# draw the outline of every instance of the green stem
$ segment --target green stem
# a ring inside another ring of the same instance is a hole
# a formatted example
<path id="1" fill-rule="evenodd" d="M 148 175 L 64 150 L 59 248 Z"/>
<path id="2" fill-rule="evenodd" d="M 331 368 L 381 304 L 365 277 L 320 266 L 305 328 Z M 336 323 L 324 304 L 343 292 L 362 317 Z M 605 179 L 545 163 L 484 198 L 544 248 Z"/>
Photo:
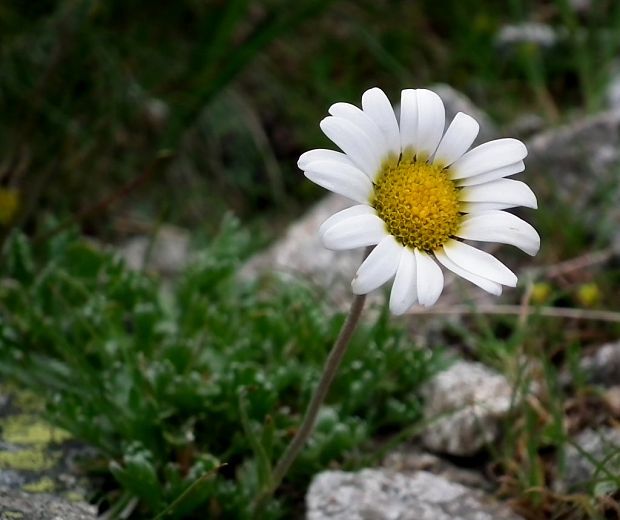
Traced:
<path id="1" fill-rule="evenodd" d="M 260 511 L 266 500 L 273 495 L 291 466 L 299 454 L 312 432 L 319 410 L 325 399 L 346 351 L 351 338 L 360 318 L 366 299 L 366 295 L 357 295 L 353 301 L 347 318 L 341 329 L 338 337 L 331 350 L 325 363 L 322 375 L 308 406 L 302 423 L 292 440 L 280 458 L 272 474 L 272 478 L 269 487 L 260 494 L 255 503 L 255 512 Z"/>

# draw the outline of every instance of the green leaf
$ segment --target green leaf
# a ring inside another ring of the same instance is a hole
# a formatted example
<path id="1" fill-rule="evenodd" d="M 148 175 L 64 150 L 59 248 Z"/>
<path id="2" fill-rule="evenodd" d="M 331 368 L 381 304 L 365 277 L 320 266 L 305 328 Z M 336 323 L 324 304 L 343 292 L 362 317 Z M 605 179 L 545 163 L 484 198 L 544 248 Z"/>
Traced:
<path id="1" fill-rule="evenodd" d="M 109 466 L 111 472 L 114 476 L 124 487 L 143 500 L 155 511 L 160 510 L 162 506 L 161 486 L 158 480 L 157 473 L 153 463 L 153 459 L 152 454 L 148 451 L 143 449 L 138 445 L 132 445 L 124 455 L 122 465 L 112 460 Z"/>

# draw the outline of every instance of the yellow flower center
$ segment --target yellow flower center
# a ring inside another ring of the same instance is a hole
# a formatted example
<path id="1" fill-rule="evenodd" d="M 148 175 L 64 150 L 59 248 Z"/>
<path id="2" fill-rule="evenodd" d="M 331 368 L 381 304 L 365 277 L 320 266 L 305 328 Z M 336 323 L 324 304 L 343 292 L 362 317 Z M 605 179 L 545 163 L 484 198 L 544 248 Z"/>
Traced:
<path id="1" fill-rule="evenodd" d="M 385 165 L 374 182 L 374 191 L 370 202 L 386 225 L 388 232 L 396 238 L 403 245 L 425 251 L 431 251 L 442 245 L 457 231 L 460 220 L 460 209 L 457 188 L 441 165 L 436 165 L 421 161 L 403 159 L 399 163 L 391 162 Z"/>

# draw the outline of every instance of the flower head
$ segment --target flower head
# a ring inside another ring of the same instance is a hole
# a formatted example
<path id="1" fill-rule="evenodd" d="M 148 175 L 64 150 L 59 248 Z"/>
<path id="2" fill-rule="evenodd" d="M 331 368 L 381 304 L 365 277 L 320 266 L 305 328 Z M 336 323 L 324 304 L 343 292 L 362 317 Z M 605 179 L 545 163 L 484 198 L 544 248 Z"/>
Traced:
<path id="1" fill-rule="evenodd" d="M 445 131 L 445 108 L 438 95 L 427 89 L 402 90 L 399 122 L 386 95 L 376 87 L 363 93 L 361 109 L 349 103 L 335 103 L 329 110 L 330 115 L 321 121 L 321 129 L 342 151 L 318 149 L 304 153 L 297 163 L 311 181 L 358 204 L 334 214 L 321 225 L 319 232 L 325 246 L 330 249 L 343 250 L 376 245 L 359 268 L 352 283 L 353 293 L 366 294 L 394 278 L 390 299 L 390 310 L 401 315 L 416 303 L 427 306 L 434 305 L 443 289 L 444 281 L 441 265 L 492 294 L 501 295 L 502 285 L 515 286 L 518 279 L 509 269 L 492 255 L 464 243 L 463 239 L 511 244 L 533 256 L 540 248 L 540 237 L 532 226 L 504 209 L 518 206 L 537 208 L 536 196 L 523 182 L 505 178 L 525 170 L 526 146 L 518 140 L 508 138 L 491 141 L 469 150 L 479 131 L 479 125 L 473 118 L 459 112 Z"/>

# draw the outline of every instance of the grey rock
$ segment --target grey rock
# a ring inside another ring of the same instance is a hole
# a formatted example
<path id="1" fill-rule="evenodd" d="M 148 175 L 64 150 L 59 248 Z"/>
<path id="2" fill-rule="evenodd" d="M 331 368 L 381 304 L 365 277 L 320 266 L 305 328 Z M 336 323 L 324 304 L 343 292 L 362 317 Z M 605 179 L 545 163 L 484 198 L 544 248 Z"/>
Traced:
<path id="1" fill-rule="evenodd" d="M 158 98 L 149 98 L 144 100 L 144 103 L 142 108 L 145 121 L 155 130 L 160 131 L 164 128 L 169 119 L 170 109 L 167 103 Z"/>
<path id="2" fill-rule="evenodd" d="M 169 276 L 175 275 L 182 271 L 189 261 L 190 253 L 190 237 L 188 231 L 172 226 L 166 225 L 161 227 L 153 237 L 145 236 L 137 236 L 126 241 L 119 249 L 120 254 L 130 268 L 139 271 L 145 269 Z"/>
<path id="3" fill-rule="evenodd" d="M 551 47 L 557 43 L 558 39 L 558 35 L 552 26 L 545 24 L 533 22 L 525 22 L 527 23 L 503 25 L 496 36 L 496 43 L 500 46 L 511 46 L 523 44 L 533 44 L 545 48 Z"/>
<path id="4" fill-rule="evenodd" d="M 620 109 L 582 119 L 558 129 L 551 129 L 536 136 L 527 143 L 529 152 L 526 162 L 527 167 L 525 181 L 531 185 L 538 197 L 551 203 L 560 202 L 580 216 L 583 223 L 594 231 L 606 226 L 610 229 L 617 229 L 617 224 L 620 218 L 620 185 L 618 174 L 620 167 Z"/>
<path id="5" fill-rule="evenodd" d="M 562 492 L 582 491 L 593 484 L 596 494 L 609 493 L 617 491 L 617 476 L 620 472 L 620 430 L 607 427 L 596 430 L 590 429 L 584 430 L 573 439 L 573 443 L 567 447 L 564 459 L 560 464 L 559 477 L 554 484 L 555 491 Z M 596 466 L 604 467 L 604 471 L 600 471 Z"/>
<path id="6" fill-rule="evenodd" d="M 328 471 L 318 474 L 314 479 L 306 496 L 307 520 L 517 520 L 521 518 L 489 496 L 425 471 L 419 471 L 409 474 L 383 469 L 368 469 L 353 473 L 338 471 Z"/>
<path id="7" fill-rule="evenodd" d="M 472 456 L 487 444 L 492 442 L 499 437 L 501 420 L 506 416 L 510 409 L 513 396 L 511 386 L 505 377 L 478 363 L 460 361 L 447 370 L 439 373 L 423 387 L 422 393 L 425 398 L 424 415 L 429 424 L 422 436 L 422 443 L 428 450 L 459 456 Z"/>
<path id="8" fill-rule="evenodd" d="M 580 363 L 580 367 L 588 382 L 592 384 L 604 386 L 614 386 L 620 384 L 620 341 L 606 344 L 597 349 L 595 353 L 591 356 L 584 357 Z"/>
<path id="9" fill-rule="evenodd" d="M 544 129 L 546 122 L 542 116 L 536 113 L 525 113 L 520 115 L 511 123 L 507 129 L 506 134 L 516 138 L 523 139 L 529 138 Z"/>
<path id="10" fill-rule="evenodd" d="M 524 179 L 532 188 L 540 200 L 545 200 L 548 212 L 555 212 L 555 207 L 572 212 L 579 217 L 581 224 L 595 236 L 601 236 L 601 230 L 605 239 L 609 240 L 615 259 L 620 258 L 620 145 L 620 106 L 593 116 L 583 118 L 559 128 L 551 129 L 537 135 L 526 143 L 529 151 Z"/>
<path id="11" fill-rule="evenodd" d="M 0 488 L 4 488 L 21 489 L 21 487 L 27 483 L 27 479 L 23 472 L 16 471 L 11 469 L 2 469 L 0 472 Z"/>
<path id="12" fill-rule="evenodd" d="M 275 272 L 280 275 L 307 278 L 320 287 L 330 289 L 330 296 L 341 306 L 351 299 L 350 283 L 363 257 L 363 250 L 338 252 L 329 250 L 322 245 L 318 233 L 319 226 L 333 214 L 351 205 L 350 201 L 338 195 L 328 195 L 299 220 L 290 226 L 283 237 L 272 246 L 249 261 L 242 270 L 240 276 L 245 279 L 251 279 L 263 272 Z"/>
<path id="13" fill-rule="evenodd" d="M 53 427 L 42 418 L 42 403 L 35 395 L 13 387 L 6 387 L 0 384 L 0 392 L 4 397 L 5 405 L 0 407 L 0 489 L 5 496 L 19 497 L 21 493 L 35 494 L 44 493 L 61 501 L 67 496 L 76 497 L 84 497 L 91 493 L 92 484 L 83 474 L 82 469 L 84 462 L 94 460 L 99 456 L 95 450 L 72 439 L 68 433 Z M 5 504 L 0 497 L 0 506 Z"/>
<path id="14" fill-rule="evenodd" d="M 617 110 L 620 109 L 620 65 L 617 64 L 614 71 L 611 76 L 605 92 L 605 101 L 608 107 L 613 110 Z"/>
<path id="15" fill-rule="evenodd" d="M 383 468 L 403 473 L 410 473 L 418 471 L 427 471 L 443 478 L 449 481 L 463 485 L 467 487 L 487 492 L 493 491 L 494 487 L 493 483 L 485 478 L 479 471 L 459 467 L 436 455 L 424 451 L 414 446 L 409 446 L 397 450 L 387 455 L 382 464 Z"/>
<path id="16" fill-rule="evenodd" d="M 592 6 L 592 0 L 569 0 L 568 4 L 570 8 L 577 12 L 581 12 L 586 13 L 590 11 Z"/>
<path id="17" fill-rule="evenodd" d="M 42 494 L 33 495 L 14 490 L 0 489 L 0 520 L 91 520 L 97 518 L 96 507 L 82 503 L 74 503 L 62 500 L 57 497 Z"/>

